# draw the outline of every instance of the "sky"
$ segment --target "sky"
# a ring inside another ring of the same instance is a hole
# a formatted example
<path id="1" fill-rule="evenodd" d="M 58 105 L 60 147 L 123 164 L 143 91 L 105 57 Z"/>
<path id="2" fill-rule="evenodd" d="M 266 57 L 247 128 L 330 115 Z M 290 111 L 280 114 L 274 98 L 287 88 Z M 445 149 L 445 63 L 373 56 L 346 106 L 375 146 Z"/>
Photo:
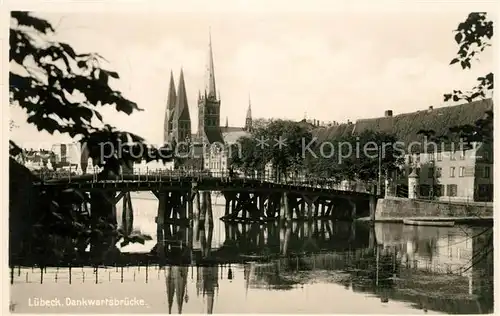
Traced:
<path id="1" fill-rule="evenodd" d="M 77 52 L 98 52 L 110 62 L 107 67 L 119 73 L 121 78 L 112 84 L 145 110 L 128 116 L 109 110 L 102 111 L 106 122 L 120 129 L 139 134 L 151 143 L 160 144 L 163 136 L 163 125 L 170 74 L 172 70 L 177 87 L 180 68 L 183 68 L 193 131 L 196 132 L 198 91 L 204 89 L 205 70 L 208 56 L 208 41 L 210 29 L 214 55 L 216 85 L 221 97 L 221 126 L 228 116 L 230 126 L 243 126 L 250 97 L 253 117 L 280 118 L 299 120 L 303 118 L 342 122 L 364 118 L 383 116 L 385 110 L 393 110 L 394 115 L 433 107 L 450 106 L 443 102 L 442 95 L 453 89 L 467 89 L 473 87 L 476 78 L 494 70 L 493 53 L 488 49 L 469 71 L 449 64 L 458 49 L 452 30 L 467 17 L 468 11 L 457 10 L 394 10 L 308 11 L 304 12 L 284 11 L 280 13 L 267 11 L 232 12 L 213 10 L 209 12 L 171 12 L 167 10 L 95 12 L 36 12 L 37 16 L 48 19 L 56 28 L 56 38 L 72 45 Z M 59 135 L 51 136 L 25 124 L 26 116 L 21 110 L 11 107 L 10 114 L 19 127 L 12 131 L 11 137 L 22 144 L 67 141 L 67 137 Z"/>

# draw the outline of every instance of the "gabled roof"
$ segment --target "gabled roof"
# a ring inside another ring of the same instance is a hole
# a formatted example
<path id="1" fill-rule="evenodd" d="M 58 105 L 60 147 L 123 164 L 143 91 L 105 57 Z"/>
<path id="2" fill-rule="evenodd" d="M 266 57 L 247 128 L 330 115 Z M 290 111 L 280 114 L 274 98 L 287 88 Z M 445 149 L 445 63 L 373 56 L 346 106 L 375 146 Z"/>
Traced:
<path id="1" fill-rule="evenodd" d="M 226 127 L 221 127 L 221 130 L 223 134 L 225 133 L 236 132 L 245 131 L 245 128 L 243 127 L 235 127 L 230 126 Z"/>
<path id="2" fill-rule="evenodd" d="M 219 128 L 215 128 L 217 129 L 205 129 L 205 134 L 207 141 L 211 144 L 215 142 L 218 142 L 223 143 L 224 141 L 222 134 Z"/>
<path id="3" fill-rule="evenodd" d="M 477 120 L 483 118 L 487 110 L 493 110 L 493 103 L 491 99 L 487 99 L 469 103 L 433 109 L 425 110 L 388 117 L 383 117 L 367 119 L 361 119 L 352 124 L 342 124 L 333 126 L 326 128 L 320 128 L 313 130 L 313 136 L 317 137 L 319 141 L 332 140 L 348 135 L 359 135 L 363 132 L 369 130 L 394 134 L 398 140 L 408 144 L 414 141 L 422 141 L 424 136 L 417 134 L 421 130 L 434 130 L 438 136 L 447 133 L 450 127 L 461 125 L 469 124 L 473 125 Z"/>
<path id="4" fill-rule="evenodd" d="M 224 132 L 224 130 L 222 134 L 224 141 L 224 143 L 231 144 L 236 143 L 240 137 L 242 137 L 250 135 L 250 133 L 249 133 L 243 129 L 238 130 L 229 132 Z"/>

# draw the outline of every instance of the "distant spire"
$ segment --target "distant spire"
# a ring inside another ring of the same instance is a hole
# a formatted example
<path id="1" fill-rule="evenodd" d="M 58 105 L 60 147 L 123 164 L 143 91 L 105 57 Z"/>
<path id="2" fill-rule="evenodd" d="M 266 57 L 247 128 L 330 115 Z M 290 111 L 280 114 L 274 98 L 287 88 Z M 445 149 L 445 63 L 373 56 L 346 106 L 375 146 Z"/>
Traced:
<path id="1" fill-rule="evenodd" d="M 216 91 L 215 76 L 214 65 L 213 54 L 211 36 L 211 30 L 209 27 L 209 52 L 207 68 L 207 72 L 206 93 L 208 97 L 210 97 L 217 98 Z"/>
<path id="2" fill-rule="evenodd" d="M 228 128 L 228 118 L 226 115 L 226 120 L 225 127 Z"/>
<path id="3" fill-rule="evenodd" d="M 183 69 L 181 67 L 180 73 L 178 90 L 176 100 L 176 119 L 186 120 L 190 120 L 189 109 L 187 98 L 187 96 L 184 79 Z"/>
<path id="4" fill-rule="evenodd" d="M 245 129 L 247 132 L 251 132 L 252 130 L 252 116 L 251 107 L 251 103 L 250 94 L 249 96 L 249 103 L 246 116 L 245 123 Z"/>
<path id="5" fill-rule="evenodd" d="M 167 99 L 167 104 L 165 112 L 164 121 L 164 142 L 168 142 L 169 140 L 169 135 L 172 131 L 171 132 L 172 126 L 172 121 L 175 114 L 176 96 L 175 85 L 172 72 L 171 70 L 170 76 L 169 89 Z"/>
<path id="6" fill-rule="evenodd" d="M 171 70 L 170 74 L 169 91 L 168 93 L 167 104 L 168 109 L 173 109 L 175 108 L 176 96 L 175 85 L 173 76 L 173 72 Z"/>
<path id="7" fill-rule="evenodd" d="M 249 101 L 246 117 L 247 119 L 252 118 L 251 106 L 251 102 L 250 95 L 249 96 Z"/>

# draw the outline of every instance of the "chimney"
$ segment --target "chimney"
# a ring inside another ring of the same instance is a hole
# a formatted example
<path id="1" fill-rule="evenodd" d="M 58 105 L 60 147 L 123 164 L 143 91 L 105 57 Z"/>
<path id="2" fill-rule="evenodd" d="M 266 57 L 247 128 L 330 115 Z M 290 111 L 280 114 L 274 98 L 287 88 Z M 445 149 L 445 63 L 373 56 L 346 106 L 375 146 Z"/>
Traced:
<path id="1" fill-rule="evenodd" d="M 392 117 L 393 115 L 393 111 L 391 110 L 386 110 L 385 113 L 385 115 L 383 116 L 388 117 Z"/>
<path id="2" fill-rule="evenodd" d="M 433 110 L 433 106 L 429 106 L 428 110 L 429 112 Z"/>

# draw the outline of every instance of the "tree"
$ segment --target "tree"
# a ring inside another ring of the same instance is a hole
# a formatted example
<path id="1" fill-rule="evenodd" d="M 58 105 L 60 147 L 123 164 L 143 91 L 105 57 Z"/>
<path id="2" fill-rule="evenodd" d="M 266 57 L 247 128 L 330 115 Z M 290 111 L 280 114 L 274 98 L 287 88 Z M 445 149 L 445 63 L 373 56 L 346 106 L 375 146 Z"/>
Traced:
<path id="1" fill-rule="evenodd" d="M 303 142 L 308 143 L 312 140 L 312 135 L 308 128 L 299 122 L 280 120 L 270 122 L 262 127 L 254 129 L 250 137 L 240 138 L 238 141 L 241 148 L 241 156 L 238 150 L 231 150 L 232 157 L 230 162 L 232 166 L 246 171 L 255 170 L 263 170 L 267 163 L 272 163 L 274 169 L 278 178 L 291 172 L 297 173 L 303 169 L 304 163 L 304 159 L 302 151 Z"/>
<path id="2" fill-rule="evenodd" d="M 104 122 L 99 108 L 112 106 L 119 112 L 130 114 L 141 110 L 137 104 L 126 98 L 119 92 L 110 87 L 109 82 L 114 79 L 119 79 L 119 75 L 103 66 L 105 59 L 97 53 L 77 53 L 69 44 L 52 40 L 55 30 L 48 21 L 35 17 L 31 12 L 11 12 L 10 43 L 9 101 L 12 106 L 19 106 L 28 113 L 28 123 L 52 134 L 56 131 L 79 140 L 86 145 L 92 158 L 103 168 L 102 177 L 118 174 L 123 166 L 129 166 L 135 160 L 172 159 L 171 155 L 159 155 L 160 151 L 146 144 L 141 137 L 127 132 L 118 131 Z M 102 235 L 104 231 L 120 235 L 113 222 L 102 223 L 104 228 L 95 226 L 88 214 L 75 214 L 73 205 L 81 205 L 84 201 L 89 202 L 89 195 L 70 190 L 59 192 L 41 192 L 39 209 L 27 225 L 32 225 L 35 244 L 31 251 L 31 255 L 54 256 L 60 259 L 59 242 L 62 238 L 68 245 L 70 250 L 85 248 L 91 235 Z M 10 157 L 22 154 L 22 149 L 10 140 Z M 107 150 L 106 156 L 102 151 L 102 144 L 113 144 Z M 11 159 L 11 170 L 18 170 L 15 160 Z M 11 211 L 20 212 L 15 205 L 10 207 Z"/>
<path id="3" fill-rule="evenodd" d="M 261 172 L 264 168 L 266 163 L 265 158 L 264 151 L 260 149 L 257 142 L 255 138 L 251 136 L 245 136 L 238 139 L 238 144 L 232 144 L 230 149 L 229 166 L 236 169 L 241 170 L 245 174 L 250 174 L 256 170 Z"/>
<path id="4" fill-rule="evenodd" d="M 12 105 L 22 107 L 28 114 L 28 123 L 35 125 L 39 131 L 43 130 L 52 134 L 56 131 L 78 139 L 89 146 L 92 158 L 108 172 L 118 173 L 120 165 L 130 159 L 130 155 L 118 151 L 120 147 L 114 146 L 112 155 L 104 155 L 99 152 L 99 144 L 106 142 L 110 144 L 129 143 L 130 146 L 124 146 L 126 152 L 131 146 L 143 146 L 146 159 L 146 153 L 156 151 L 144 144 L 144 139 L 134 134 L 118 131 L 104 122 L 99 110 L 103 106 L 114 106 L 116 111 L 128 114 L 141 110 L 137 105 L 109 86 L 109 81 L 120 78 L 116 72 L 104 68 L 105 59 L 97 53 L 77 53 L 69 44 L 52 40 L 55 30 L 48 21 L 38 18 L 27 12 L 15 11 L 11 13 L 10 44 L 9 58 L 11 65 L 9 76 L 9 100 Z"/>
<path id="5" fill-rule="evenodd" d="M 459 24 L 455 31 L 455 40 L 459 46 L 456 57 L 451 60 L 450 65 L 458 64 L 464 69 L 470 69 L 472 65 L 472 60 L 479 60 L 479 55 L 487 48 L 491 46 L 493 35 L 493 21 L 488 19 L 487 13 L 483 12 L 474 12 L 469 14 L 465 21 Z M 447 135 L 436 135 L 433 130 L 423 130 L 419 132 L 431 139 L 438 141 L 453 141 L 457 139 L 462 139 L 467 143 L 480 142 L 489 144 L 493 144 L 493 111 L 487 111 L 484 118 L 478 120 L 472 125 L 470 124 L 451 127 Z M 492 72 L 481 77 L 477 78 L 478 84 L 469 91 L 454 90 L 450 93 L 444 94 L 444 102 L 451 101 L 457 102 L 463 100 L 470 102 L 479 99 L 484 99 L 493 94 L 494 85 L 493 81 L 494 77 Z"/>
<path id="6" fill-rule="evenodd" d="M 381 157 L 381 162 L 380 167 L 383 172 L 395 170 L 402 162 L 402 156 L 396 151 L 396 137 L 390 134 L 368 130 L 358 135 L 349 135 L 335 139 L 331 139 L 317 145 L 314 151 L 314 156 L 310 155 L 308 159 L 310 171 L 316 175 L 330 178 L 337 183 L 343 180 L 359 180 L 364 182 L 368 182 L 378 178 L 379 168 L 379 154 Z M 324 144 L 332 144 L 327 146 Z"/>

